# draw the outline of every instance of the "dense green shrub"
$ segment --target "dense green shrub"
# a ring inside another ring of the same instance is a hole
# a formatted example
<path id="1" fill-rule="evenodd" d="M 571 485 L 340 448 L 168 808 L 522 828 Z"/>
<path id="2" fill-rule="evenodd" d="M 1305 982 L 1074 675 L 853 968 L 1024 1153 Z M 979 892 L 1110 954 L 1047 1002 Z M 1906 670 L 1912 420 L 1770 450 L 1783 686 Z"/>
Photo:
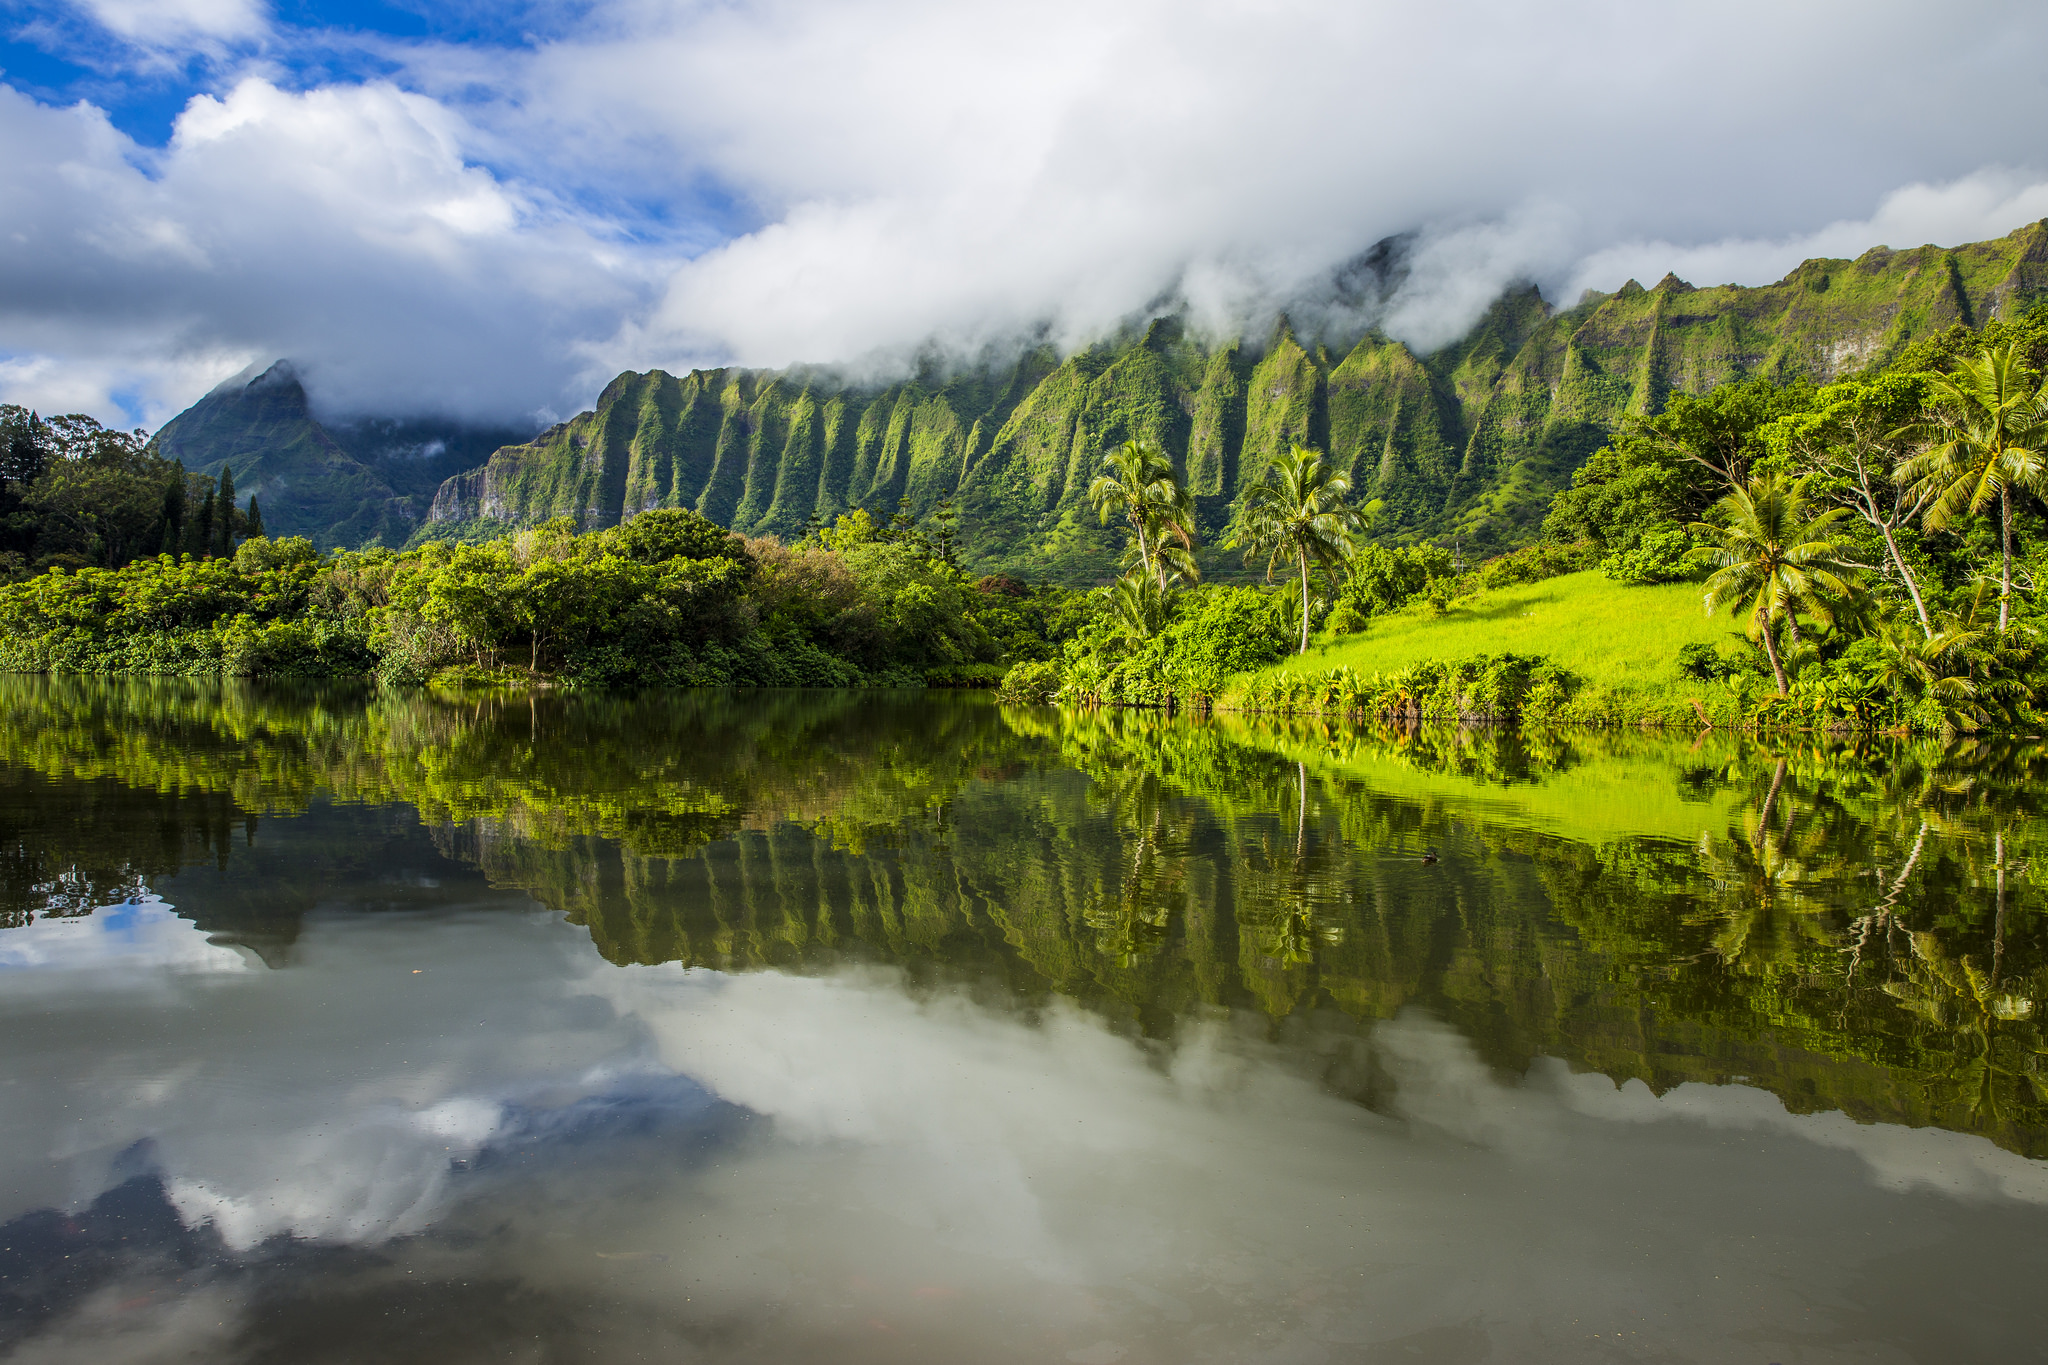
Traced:
<path id="1" fill-rule="evenodd" d="M 1599 567 L 1608 578 L 1629 584 L 1652 584 L 1678 581 L 1691 576 L 1697 571 L 1689 557 L 1694 549 L 1694 542 L 1683 530 L 1673 526 L 1650 528 L 1619 543 L 1616 548 L 1600 558 Z"/>
<path id="2" fill-rule="evenodd" d="M 580 535 L 566 519 L 482 543 L 435 541 L 403 553 L 379 550 L 323 556 L 305 539 L 250 539 L 231 556 L 160 556 L 113 568 L 55 569 L 0 588 L 0 668 L 40 671 L 292 676 L 374 676 L 393 684 L 548 677 L 572 686 L 995 686 L 1007 661 L 1048 658 L 1092 617 L 1067 590 L 974 585 L 926 537 L 841 527 L 834 548 L 742 539 L 688 510 L 648 512 L 610 530 Z"/>
<path id="3" fill-rule="evenodd" d="M 1033 660 L 1018 663 L 1012 666 L 1004 677 L 998 693 L 1003 702 L 1017 704 L 1043 704 L 1052 701 L 1059 691 L 1061 684 L 1061 673 L 1059 665 L 1051 661 Z"/>

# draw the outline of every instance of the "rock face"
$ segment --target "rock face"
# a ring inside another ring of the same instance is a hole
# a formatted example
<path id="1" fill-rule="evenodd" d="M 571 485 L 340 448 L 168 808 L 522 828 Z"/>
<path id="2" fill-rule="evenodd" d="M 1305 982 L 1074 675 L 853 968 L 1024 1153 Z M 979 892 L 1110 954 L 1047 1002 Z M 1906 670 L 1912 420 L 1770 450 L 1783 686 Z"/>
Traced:
<path id="1" fill-rule="evenodd" d="M 1102 450 L 1132 436 L 1155 436 L 1174 454 L 1212 530 L 1270 452 L 1294 439 L 1329 449 L 1365 497 L 1381 501 L 1380 525 L 1395 536 L 1456 536 L 1481 551 L 1529 534 L 1559 487 L 1626 413 L 1656 411 L 1673 391 L 1703 392 L 1740 377 L 1836 379 L 1951 324 L 2015 315 L 2048 293 L 2048 224 L 2034 224 L 2000 240 L 1958 248 L 1874 249 L 1855 260 L 1809 260 L 1773 286 L 1697 288 L 1671 276 L 1553 310 L 1530 288 L 1505 294 L 1462 341 L 1426 357 L 1383 335 L 1368 335 L 1342 354 L 1300 340 L 1284 322 L 1260 342 L 1203 343 L 1172 318 L 1066 358 L 1038 349 L 1006 364 L 864 389 L 821 371 L 620 374 L 590 410 L 442 485 L 429 515 L 446 529 L 483 522 L 523 525 L 562 515 L 594 528 L 652 507 L 689 506 L 741 532 L 785 534 L 857 506 L 889 514 L 904 497 L 919 515 L 947 496 L 959 503 L 965 543 L 979 567 L 1084 572 L 1104 565 L 1109 548 L 1082 496 Z"/>
<path id="2" fill-rule="evenodd" d="M 931 369 L 890 386 L 858 383 L 827 369 L 625 373 L 611 382 L 589 412 L 488 454 L 474 432 L 446 441 L 430 460 L 379 456 L 359 429 L 322 428 L 306 410 L 304 391 L 284 366 L 206 398 L 158 435 L 166 450 L 209 472 L 231 459 L 238 484 L 261 494 L 267 523 L 339 543 L 486 532 L 563 517 L 591 529 L 654 507 L 691 507 L 741 532 L 786 535 L 859 506 L 887 517 L 904 498 L 920 516 L 948 497 L 960 508 L 962 545 L 977 570 L 1096 577 L 1112 562 L 1114 536 L 1098 527 L 1083 494 L 1104 449 L 1133 436 L 1154 436 L 1176 457 L 1212 536 L 1270 453 L 1293 439 L 1326 448 L 1379 510 L 1382 533 L 1398 538 L 1453 537 L 1480 553 L 1528 536 L 1558 488 L 1627 413 L 1657 411 L 1672 392 L 1703 392 L 1740 377 L 1832 379 L 1893 356 L 1912 341 L 1952 325 L 2014 316 L 2048 295 L 2048 222 L 1974 246 L 1871 250 L 1855 260 L 1809 260 L 1772 286 L 1696 288 L 1671 276 L 1555 309 L 1529 287 L 1504 294 L 1462 340 L 1428 356 L 1376 333 L 1337 353 L 1280 323 L 1268 336 L 1219 341 L 1191 336 L 1173 316 L 1064 358 L 1045 347 L 964 370 Z M 383 449 L 426 445 L 424 427 L 383 423 Z"/>

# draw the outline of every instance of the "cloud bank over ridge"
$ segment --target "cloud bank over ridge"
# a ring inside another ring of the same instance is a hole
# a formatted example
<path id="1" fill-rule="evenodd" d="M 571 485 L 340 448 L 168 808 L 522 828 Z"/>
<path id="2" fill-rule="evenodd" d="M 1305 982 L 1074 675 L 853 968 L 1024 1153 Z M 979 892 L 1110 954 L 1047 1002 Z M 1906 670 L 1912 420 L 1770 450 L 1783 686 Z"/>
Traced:
<path id="1" fill-rule="evenodd" d="M 89 31 L 100 85 L 172 81 L 183 107 L 162 146 L 123 133 L 109 104 L 0 75 L 0 398 L 155 423 L 243 364 L 291 354 L 327 407 L 501 417 L 579 406 L 618 368 L 898 359 L 928 341 L 969 349 L 1040 327 L 1073 345 L 1170 296 L 1216 331 L 1258 324 L 1281 303 L 1358 308 L 1331 295 L 1331 272 L 1383 237 L 1413 234 L 1401 288 L 1365 306 L 1391 331 L 1426 349 L 1457 336 L 1505 283 L 1534 279 L 1554 302 L 1672 270 L 1698 284 L 1771 281 L 1804 256 L 1984 239 L 2048 214 L 2048 165 L 2033 146 L 2048 94 L 2028 68 L 2048 32 L 2037 7 L 1994 3 L 1946 26 L 1905 5 L 1501 5 L 1079 3 L 985 10 L 920 0 L 786 0 L 683 8 L 631 0 L 524 8 L 518 33 L 393 34 L 285 24 L 253 0 L 95 1 L 18 26 L 12 43 L 53 51 Z"/>

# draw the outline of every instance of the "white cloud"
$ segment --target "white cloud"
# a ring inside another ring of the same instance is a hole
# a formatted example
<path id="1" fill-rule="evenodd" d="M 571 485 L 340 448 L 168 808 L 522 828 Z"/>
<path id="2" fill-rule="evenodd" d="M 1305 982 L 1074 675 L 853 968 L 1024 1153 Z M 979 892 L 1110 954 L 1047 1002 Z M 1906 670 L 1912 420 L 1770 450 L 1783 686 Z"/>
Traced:
<path id="1" fill-rule="evenodd" d="M 1696 280 L 1773 278 L 1802 253 L 1997 236 L 2048 210 L 2048 175 L 2031 132 L 2048 118 L 2048 93 L 2029 65 L 2048 38 L 2048 13 L 2008 0 L 1944 25 L 1908 4 L 1726 2 L 1617 10 L 1604 0 L 1529 8 L 1485 0 L 1170 4 L 1162 0 L 978 8 L 929 0 L 768 0 L 712 7 L 602 0 L 556 37 L 492 51 L 379 41 L 392 81 L 289 92 L 280 78 L 246 78 L 191 104 L 161 155 L 129 146 L 93 112 L 0 102 L 0 255 L 0 349 L 19 369 L 52 358 L 88 373 L 141 373 L 153 415 L 196 392 L 161 356 L 221 368 L 288 352 L 304 362 L 317 392 L 397 408 L 436 400 L 459 411 L 570 409 L 616 368 L 732 360 L 769 365 L 903 352 L 933 337 L 967 347 L 1044 324 L 1072 343 L 1178 290 L 1211 328 L 1255 324 L 1276 304 L 1357 321 L 1358 305 L 1327 290 L 1330 269 L 1384 236 L 1418 233 L 1405 287 L 1369 307 L 1419 346 L 1457 335 L 1502 284 L 1533 277 L 1554 297 L 1672 270 Z M 179 22 L 225 34 L 261 11 L 194 2 Z M 257 46 L 283 62 L 293 41 L 279 28 Z"/>
<path id="2" fill-rule="evenodd" d="M 1619 243 L 1594 252 L 1576 266 L 1569 292 L 1574 297 L 1584 288 L 1611 290 L 1631 276 L 1648 286 L 1668 271 L 1696 285 L 1765 284 L 1781 278 L 1802 261 L 1814 258 L 1854 258 L 1879 245 L 1901 250 L 1928 244 L 1951 246 L 2001 236 L 2026 223 L 2048 218 L 2048 179 L 2002 168 L 1987 168 L 1945 183 L 1908 185 L 1885 195 L 1875 212 L 1864 218 L 1838 220 L 1816 230 L 1774 238 L 1732 237 L 1692 246 L 1664 240 Z"/>
<path id="3" fill-rule="evenodd" d="M 248 959 L 234 948 L 211 943 L 207 935 L 154 897 L 105 908 L 85 916 L 45 917 L 0 935 L 0 971 L 16 990 L 28 989 L 28 978 L 15 973 L 33 972 L 41 985 L 58 978 L 61 990 L 124 989 L 138 973 L 169 971 L 180 973 L 237 973 L 251 969 Z"/>
<path id="4" fill-rule="evenodd" d="M 262 34 L 267 28 L 267 8 L 256 0 L 84 0 L 80 7 L 111 33 L 138 43 L 165 46 L 188 43 L 196 39 L 244 39 Z"/>
<path id="5" fill-rule="evenodd" d="M 290 92 L 254 76 L 189 104 L 161 153 L 139 150 L 92 108 L 50 109 L 0 87 L 0 144 L 17 152 L 0 172 L 0 348 L 0 400 L 105 411 L 107 394 L 128 393 L 153 425 L 247 363 L 294 355 L 330 403 L 496 416 L 570 402 L 585 389 L 578 341 L 610 332 L 644 294 L 651 263 L 622 257 L 597 226 L 542 194 L 507 185 L 467 158 L 465 122 L 439 102 L 381 83 Z M 95 380 L 105 387 L 99 403 L 79 401 Z"/>

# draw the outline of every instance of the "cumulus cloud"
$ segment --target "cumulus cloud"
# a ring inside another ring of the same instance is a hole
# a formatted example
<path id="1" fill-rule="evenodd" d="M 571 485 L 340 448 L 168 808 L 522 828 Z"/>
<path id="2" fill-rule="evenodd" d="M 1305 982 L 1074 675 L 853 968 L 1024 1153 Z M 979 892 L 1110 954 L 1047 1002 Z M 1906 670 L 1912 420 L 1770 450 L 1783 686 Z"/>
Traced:
<path id="1" fill-rule="evenodd" d="M 105 406 L 77 401 L 92 387 L 123 395 L 153 424 L 239 368 L 285 355 L 299 358 L 321 393 L 337 406 L 489 416 L 518 413 L 581 396 L 577 335 L 605 333 L 644 294 L 651 266 L 620 253 L 605 229 L 535 190 L 506 185 L 464 155 L 468 130 L 459 116 L 438 102 L 382 82 L 291 91 L 251 76 L 217 96 L 195 96 L 160 152 L 139 148 L 89 105 L 55 110 L 0 86 L 0 144 L 12 149 L 0 183 L 0 397 L 56 410 Z"/>
<path id="2" fill-rule="evenodd" d="M 969 348 L 1038 328 L 1071 345 L 1175 297 L 1212 331 L 1260 325 L 1276 306 L 1334 326 L 1376 321 L 1424 348 L 1456 336 L 1506 283 L 1534 279 L 1555 299 L 1673 270 L 1701 282 L 1772 279 L 1801 255 L 1997 236 L 2048 210 L 2048 173 L 2033 144 L 2048 98 L 2028 65 L 2048 35 L 2039 7 L 1999 2 L 1942 25 L 1911 5 L 1734 3 L 1621 9 L 1597 0 L 1534 8 L 1464 0 L 1437 5 L 1053 0 L 1030 7 L 970 7 L 929 0 L 766 0 L 710 7 L 603 0 L 514 48 L 379 39 L 382 83 L 292 86 L 312 37 L 274 26 L 214 93 L 196 96 L 161 152 L 128 144 L 94 112 L 9 99 L 0 116 L 12 193 L 0 209 L 0 283 L 42 282 L 0 306 L 0 389 L 11 395 L 115 385 L 128 373 L 160 404 L 195 395 L 190 377 L 289 352 L 333 401 L 511 413 L 571 405 L 622 366 L 841 361 L 938 342 Z M 1394 235 L 1409 242 L 1405 270 L 1362 298 L 1336 283 L 1346 261 Z M 216 44 L 260 12 L 225 0 L 146 8 Z M 141 30 L 125 0 L 97 0 L 103 23 Z"/>
<path id="3" fill-rule="evenodd" d="M 92 18 L 112 33 L 136 42 L 154 45 L 188 44 L 199 39 L 239 39 L 259 35 L 268 28 L 265 7 L 253 0 L 87 0 L 83 7 Z"/>

